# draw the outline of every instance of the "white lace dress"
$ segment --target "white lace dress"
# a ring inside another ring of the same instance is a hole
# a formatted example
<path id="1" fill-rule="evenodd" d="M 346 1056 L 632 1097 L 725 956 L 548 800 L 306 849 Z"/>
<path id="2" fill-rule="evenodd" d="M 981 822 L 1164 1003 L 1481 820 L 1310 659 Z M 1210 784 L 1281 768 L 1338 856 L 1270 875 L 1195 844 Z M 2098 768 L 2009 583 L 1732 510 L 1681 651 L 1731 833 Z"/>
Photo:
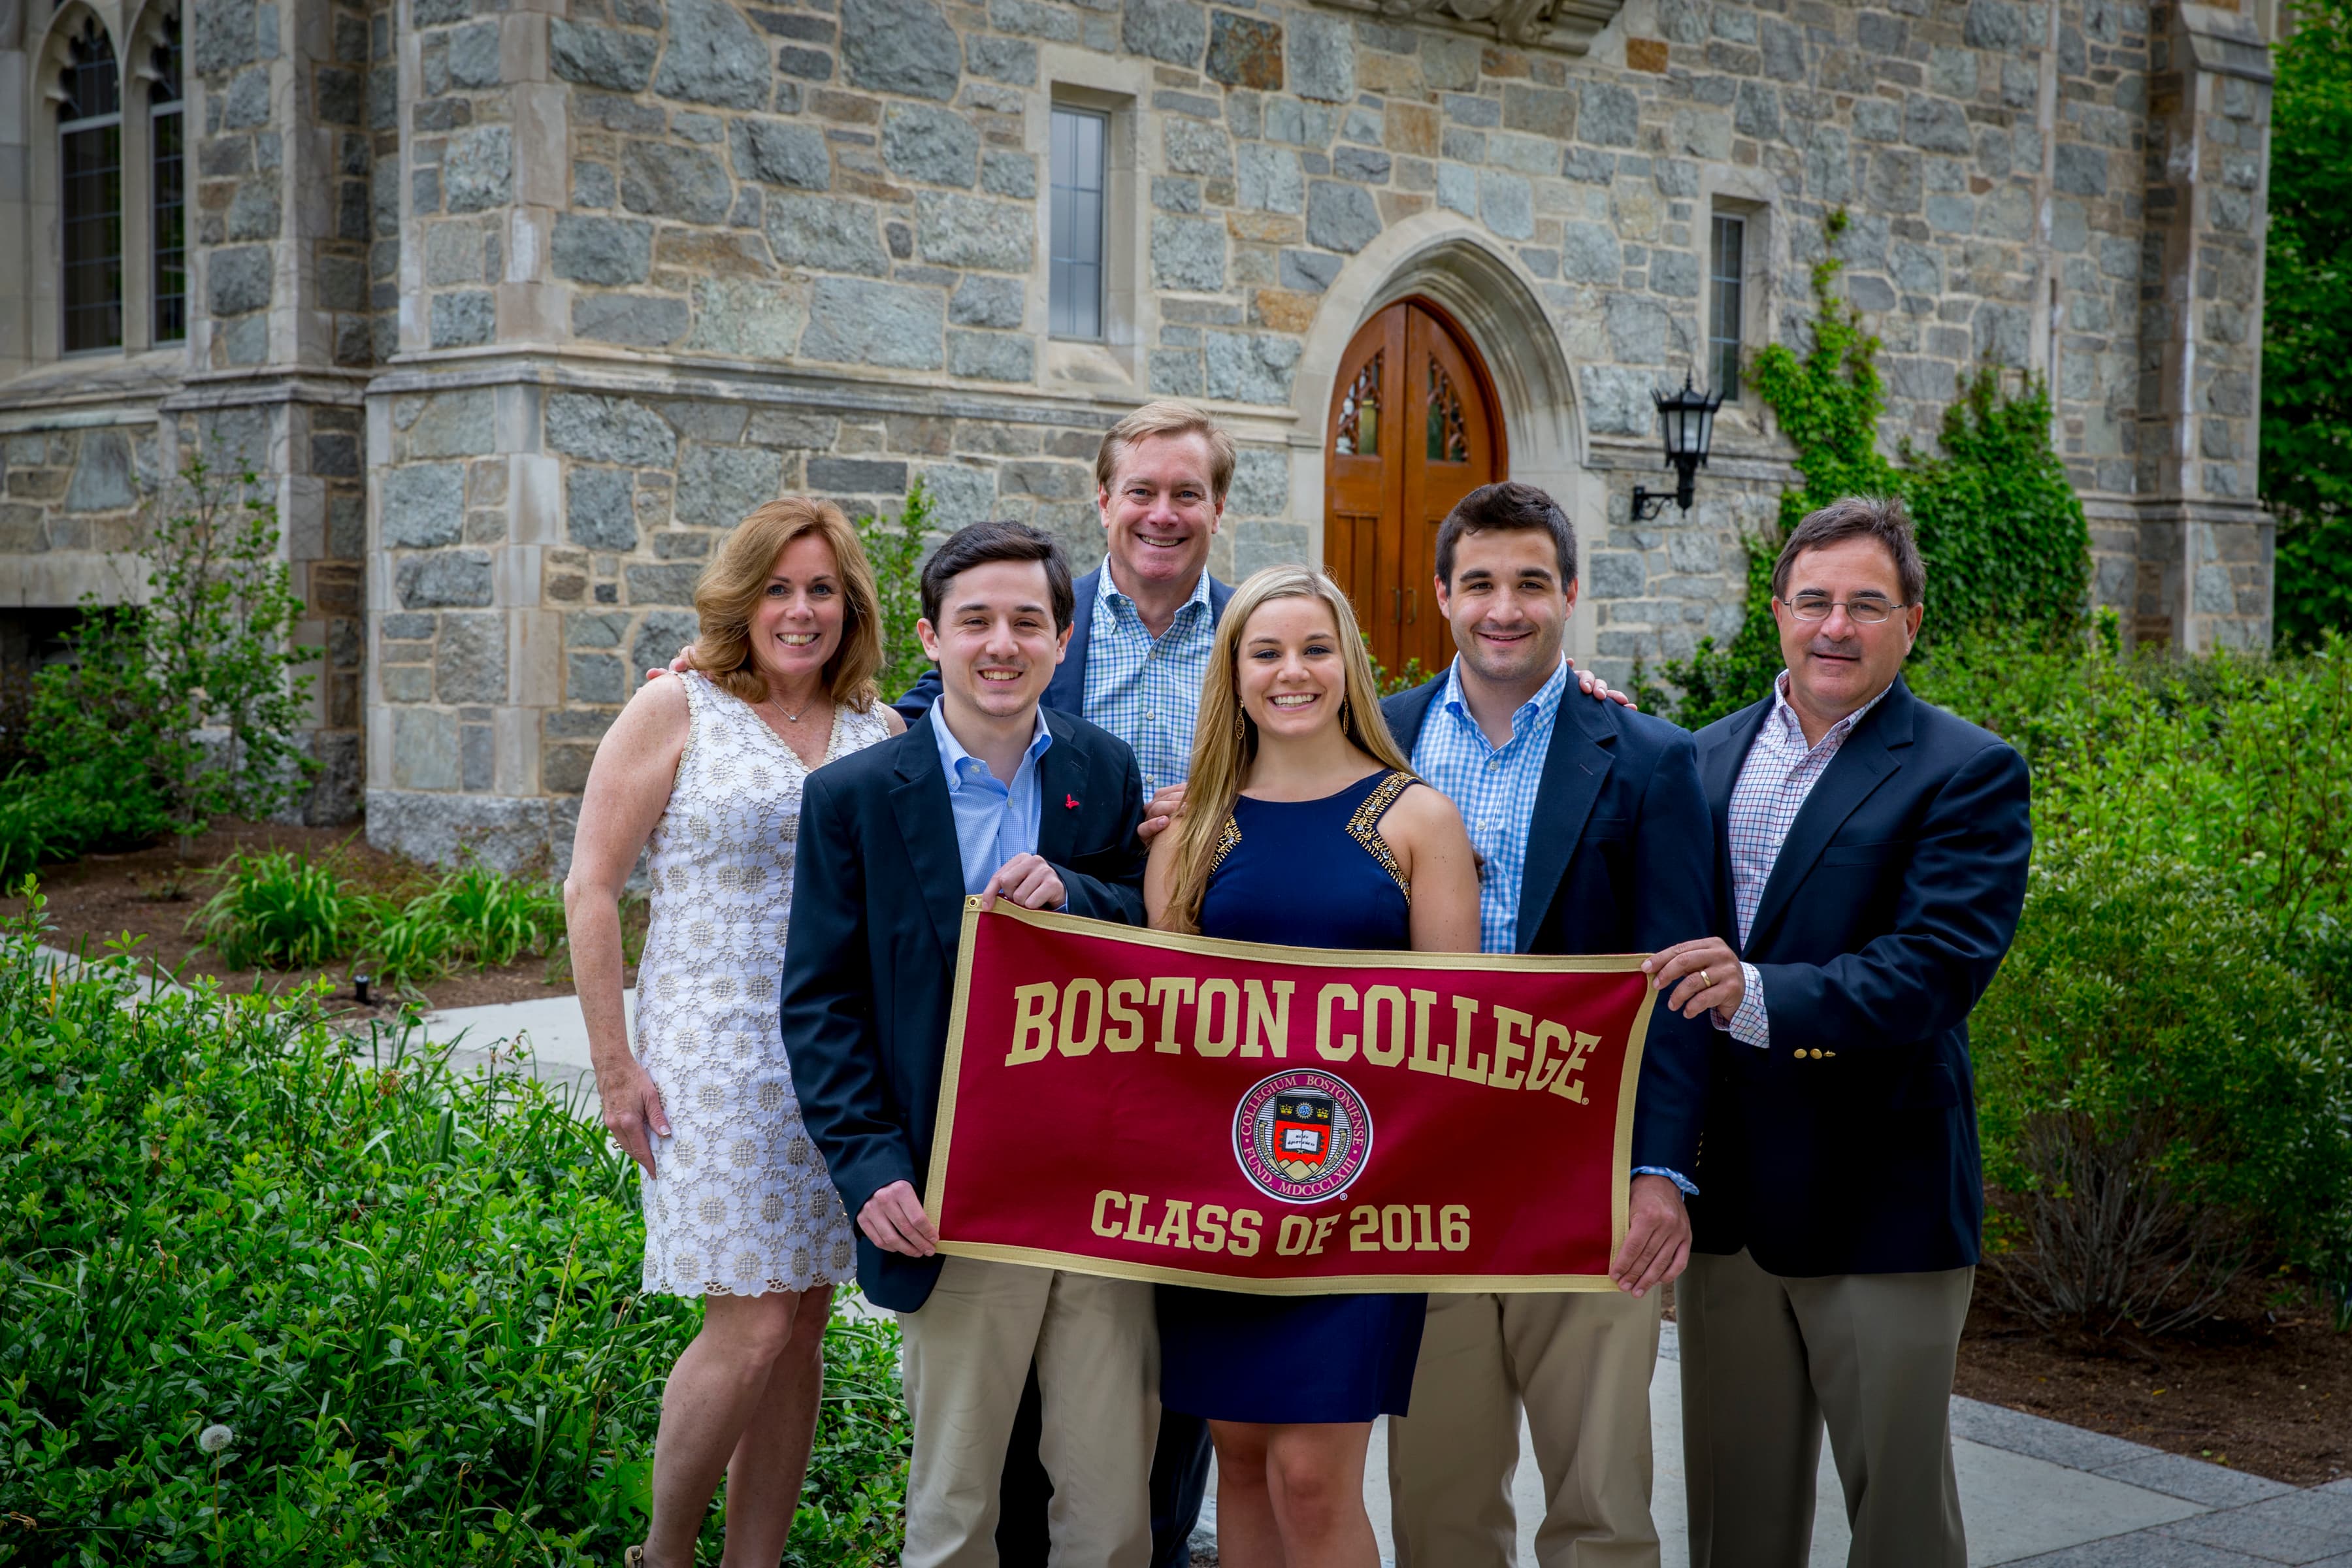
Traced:
<path id="1" fill-rule="evenodd" d="M 803 1122 L 778 1020 L 778 991 L 788 926 L 796 837 L 807 766 L 749 706 L 692 672 L 681 678 L 689 700 L 690 731 L 666 810 L 650 838 L 651 924 L 639 968 L 635 1052 L 662 1094 L 673 1134 L 653 1142 L 657 1178 L 640 1181 L 647 1240 L 642 1278 L 646 1291 L 688 1296 L 795 1291 L 855 1277 L 851 1222 Z M 837 708 L 825 760 L 830 761 L 887 738 L 879 708 L 864 715 Z"/>

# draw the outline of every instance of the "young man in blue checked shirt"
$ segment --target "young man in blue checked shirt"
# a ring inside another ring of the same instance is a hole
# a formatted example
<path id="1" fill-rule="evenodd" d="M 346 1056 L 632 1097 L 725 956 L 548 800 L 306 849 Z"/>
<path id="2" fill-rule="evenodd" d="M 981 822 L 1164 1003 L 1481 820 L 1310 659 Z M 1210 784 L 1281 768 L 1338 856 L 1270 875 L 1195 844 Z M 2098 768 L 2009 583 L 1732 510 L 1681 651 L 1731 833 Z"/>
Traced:
<path id="1" fill-rule="evenodd" d="M 1473 490 L 1441 525 L 1436 552 L 1438 601 L 1452 625 L 1459 656 L 1439 679 L 1383 703 L 1389 724 L 1422 777 L 1456 802 L 1482 859 L 1481 922 L 1485 952 L 1563 954 L 1656 952 L 1710 931 L 1715 881 L 1714 833 L 1690 736 L 1670 724 L 1609 703 L 1564 702 L 1570 673 L 1561 645 L 1577 591 L 1573 529 L 1543 490 L 1514 481 Z M 1648 1391 L 1659 1337 L 1660 1288 L 1684 1269 L 1692 1235 L 1685 1206 L 1705 1103 L 1710 1030 L 1659 1004 L 1654 1010 L 1636 1102 L 1629 1236 L 1611 1271 L 1618 1294 L 1432 1294 L 1409 1416 L 1391 1419 L 1389 1476 L 1399 1568 L 1498 1568 L 1516 1561 L 1517 1531 L 1510 1497 L 1523 1406 L 1549 1500 L 1535 1547 L 1541 1568 L 1596 1563 L 1657 1564 L 1660 1546 L 1650 1511 L 1652 1458 Z"/>

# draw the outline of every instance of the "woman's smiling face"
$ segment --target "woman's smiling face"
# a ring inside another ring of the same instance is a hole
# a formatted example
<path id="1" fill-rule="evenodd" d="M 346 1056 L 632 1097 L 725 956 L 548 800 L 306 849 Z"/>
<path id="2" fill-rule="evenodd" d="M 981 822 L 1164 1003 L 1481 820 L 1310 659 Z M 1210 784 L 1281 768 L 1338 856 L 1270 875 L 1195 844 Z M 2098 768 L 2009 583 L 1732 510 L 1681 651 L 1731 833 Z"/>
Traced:
<path id="1" fill-rule="evenodd" d="M 1330 608 L 1318 596 L 1291 596 L 1269 601 L 1253 613 L 1239 639 L 1237 682 L 1244 709 L 1264 733 L 1295 738 L 1310 735 L 1324 726 L 1336 724 L 1346 696 L 1346 665 L 1339 631 Z"/>
<path id="2" fill-rule="evenodd" d="M 845 597 L 832 548 L 822 535 L 812 531 L 794 538 L 780 552 L 751 619 L 750 643 L 753 662 L 770 681 L 797 684 L 822 671 L 840 648 L 846 616 Z"/>

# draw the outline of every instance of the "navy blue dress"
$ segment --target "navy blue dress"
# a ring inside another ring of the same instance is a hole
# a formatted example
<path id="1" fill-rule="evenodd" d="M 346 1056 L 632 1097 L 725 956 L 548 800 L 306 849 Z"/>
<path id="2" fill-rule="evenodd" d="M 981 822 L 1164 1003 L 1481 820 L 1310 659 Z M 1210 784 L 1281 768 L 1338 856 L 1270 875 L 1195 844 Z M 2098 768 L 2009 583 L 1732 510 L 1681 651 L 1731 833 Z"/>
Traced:
<path id="1" fill-rule="evenodd" d="M 1163 1405 L 1171 1411 L 1218 1420 L 1266 1424 L 1370 1422 L 1383 1414 L 1405 1415 L 1425 1315 L 1425 1295 L 1383 1294 L 1276 1297 L 1163 1285 L 1157 1289 Z M 1412 779 L 1409 773 L 1376 773 L 1324 800 L 1290 803 L 1238 798 L 1201 909 L 1201 934 L 1216 938 L 1318 948 L 1409 951 L 1409 900 L 1400 868 L 1377 830 L 1380 818 Z"/>

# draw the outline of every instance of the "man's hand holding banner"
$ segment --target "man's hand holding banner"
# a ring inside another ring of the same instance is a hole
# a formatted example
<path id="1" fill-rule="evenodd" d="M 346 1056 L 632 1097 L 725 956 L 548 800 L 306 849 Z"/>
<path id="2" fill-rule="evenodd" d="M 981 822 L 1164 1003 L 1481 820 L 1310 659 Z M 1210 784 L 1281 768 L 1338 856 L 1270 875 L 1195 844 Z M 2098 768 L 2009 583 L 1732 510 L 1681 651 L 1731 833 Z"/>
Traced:
<path id="1" fill-rule="evenodd" d="M 926 1205 L 945 1252 L 1112 1276 L 1274 1294 L 1369 1290 L 1600 1290 L 1624 1232 L 1633 1100 L 1653 997 L 1640 959 L 1328 952 L 1177 936 L 1006 907 L 984 914 L 968 901 Z"/>

